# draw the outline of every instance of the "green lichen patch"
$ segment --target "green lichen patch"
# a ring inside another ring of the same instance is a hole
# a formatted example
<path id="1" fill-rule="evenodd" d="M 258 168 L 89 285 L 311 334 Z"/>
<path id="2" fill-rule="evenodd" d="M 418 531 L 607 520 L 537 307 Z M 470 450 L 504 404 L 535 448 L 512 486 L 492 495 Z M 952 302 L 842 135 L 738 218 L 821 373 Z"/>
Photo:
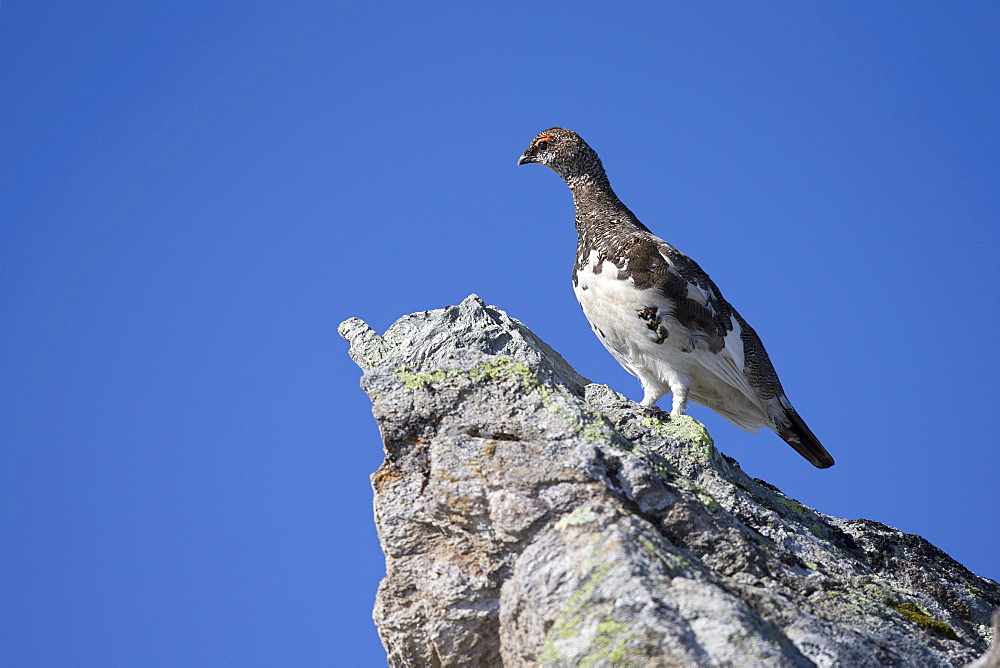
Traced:
<path id="1" fill-rule="evenodd" d="M 860 594 L 886 606 L 890 606 L 899 602 L 899 596 L 892 591 L 866 578 L 854 584 L 857 590 Z"/>
<path id="2" fill-rule="evenodd" d="M 948 624 L 939 620 L 930 617 L 927 610 L 923 609 L 915 603 L 903 603 L 888 606 L 895 610 L 905 617 L 905 618 L 919 627 L 933 632 L 939 636 L 958 641 L 959 637 Z"/>
<path id="3" fill-rule="evenodd" d="M 592 522 L 598 519 L 597 515 L 589 504 L 587 504 L 577 508 L 557 521 L 555 528 L 561 531 L 570 526 L 574 526 Z"/>
<path id="4" fill-rule="evenodd" d="M 648 416 L 641 419 L 641 424 L 649 429 L 653 434 L 666 438 L 675 439 L 687 443 L 698 457 L 707 461 L 711 459 L 713 455 L 714 443 L 703 424 L 688 415 L 676 415 L 672 414 L 663 419 Z"/>
<path id="5" fill-rule="evenodd" d="M 691 492 L 713 513 L 717 513 L 724 510 L 723 506 L 713 497 L 709 491 L 697 485 L 689 479 L 680 476 L 673 481 L 677 485 Z"/>
<path id="6" fill-rule="evenodd" d="M 775 496 L 774 501 L 796 517 L 802 517 L 807 514 L 808 510 L 804 505 L 790 498 L 782 496 Z"/>
<path id="7" fill-rule="evenodd" d="M 654 558 L 658 558 L 661 552 L 661 548 L 658 546 L 651 540 L 640 535 L 637 539 L 637 544 L 645 551 L 647 555 Z"/>
<path id="8" fill-rule="evenodd" d="M 564 608 L 547 634 L 546 642 L 537 660 L 542 664 L 559 662 L 563 659 L 562 654 L 556 642 L 581 635 L 581 627 L 584 622 L 584 615 L 598 587 L 607 577 L 612 568 L 612 564 L 603 564 L 593 569 L 588 577 L 582 584 L 569 598 Z M 590 507 L 582 506 L 576 512 Z"/>
<path id="9" fill-rule="evenodd" d="M 404 381 L 404 389 L 408 392 L 426 389 L 445 380 L 459 376 L 466 376 L 472 381 L 478 383 L 500 380 L 513 380 L 527 391 L 539 390 L 546 399 L 550 391 L 542 383 L 536 374 L 526 364 L 507 358 L 500 357 L 479 363 L 469 370 L 453 367 L 438 368 L 428 372 L 416 372 L 407 368 L 396 370 L 395 374 Z"/>
<path id="10" fill-rule="evenodd" d="M 541 382 L 535 373 L 525 364 L 508 358 L 499 357 L 493 360 L 484 361 L 477 364 L 469 373 L 473 381 L 482 382 L 498 379 L 505 379 L 509 378 L 517 380 L 527 389 L 537 389 L 541 387 Z"/>
<path id="11" fill-rule="evenodd" d="M 579 666 L 583 668 L 588 668 L 605 662 L 609 662 L 616 666 L 622 667 L 636 665 L 630 662 L 626 662 L 626 644 L 629 638 L 629 624 L 615 621 L 609 613 L 597 626 L 597 633 L 592 642 L 596 650 L 581 659 Z"/>
<path id="12" fill-rule="evenodd" d="M 714 513 L 721 511 L 723 508 L 720 503 L 713 498 L 706 490 L 700 489 L 697 493 L 698 497 L 709 510 Z"/>
<path id="13" fill-rule="evenodd" d="M 541 399 L 542 406 L 553 413 L 570 421 L 574 419 L 566 408 L 557 402 L 559 395 L 548 385 L 527 365 L 509 358 L 500 357 L 492 360 L 481 362 L 471 369 L 469 373 L 471 380 L 478 383 L 496 381 L 516 383 L 523 393 L 537 393 Z"/>
<path id="14" fill-rule="evenodd" d="M 395 371 L 396 375 L 404 381 L 404 389 L 408 392 L 425 389 L 448 378 L 461 374 L 463 370 L 455 368 L 440 368 L 427 373 L 419 373 L 413 372 L 407 369 L 402 369 Z"/>
<path id="15" fill-rule="evenodd" d="M 582 421 L 580 433 L 583 438 L 599 443 L 610 445 L 627 452 L 635 452 L 635 447 L 616 430 L 604 415 L 586 408 Z"/>

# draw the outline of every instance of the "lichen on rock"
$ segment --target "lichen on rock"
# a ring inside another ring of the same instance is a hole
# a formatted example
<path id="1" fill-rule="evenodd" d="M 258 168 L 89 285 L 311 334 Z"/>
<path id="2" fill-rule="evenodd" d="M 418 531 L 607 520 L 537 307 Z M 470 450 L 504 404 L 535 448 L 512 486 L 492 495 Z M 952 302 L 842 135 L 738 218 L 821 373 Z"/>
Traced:
<path id="1" fill-rule="evenodd" d="M 381 337 L 356 317 L 341 324 L 383 437 L 386 461 L 372 477 L 377 527 L 386 557 L 386 576 L 379 587 L 374 616 L 392 666 L 504 665 L 509 666 L 812 666 L 959 666 L 983 654 L 991 641 L 990 615 L 1000 604 L 1000 586 L 973 574 L 925 540 L 872 521 L 834 519 L 791 499 L 763 481 L 749 478 L 734 461 L 720 453 L 700 422 L 637 405 L 604 386 L 590 384 L 526 327 L 473 295 L 456 306 L 404 316 Z"/>

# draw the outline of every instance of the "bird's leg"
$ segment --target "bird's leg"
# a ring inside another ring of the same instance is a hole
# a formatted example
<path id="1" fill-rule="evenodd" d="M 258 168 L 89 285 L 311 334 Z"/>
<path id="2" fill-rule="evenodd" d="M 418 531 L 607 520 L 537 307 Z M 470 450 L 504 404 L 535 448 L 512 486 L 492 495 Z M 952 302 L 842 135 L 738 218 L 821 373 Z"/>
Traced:
<path id="1" fill-rule="evenodd" d="M 688 387 L 673 388 L 672 405 L 672 409 L 671 413 L 677 415 L 685 415 L 687 408 L 687 403 Z"/>
<path id="2" fill-rule="evenodd" d="M 660 392 L 652 391 L 648 388 L 644 388 L 644 396 L 640 405 L 650 408 L 654 407 L 656 403 L 662 396 L 665 392 Z"/>
<path id="3" fill-rule="evenodd" d="M 653 378 L 640 376 L 639 378 L 643 388 L 644 395 L 640 405 L 650 408 L 654 407 L 657 401 L 665 394 L 669 391 L 669 387 L 665 384 L 659 382 Z"/>

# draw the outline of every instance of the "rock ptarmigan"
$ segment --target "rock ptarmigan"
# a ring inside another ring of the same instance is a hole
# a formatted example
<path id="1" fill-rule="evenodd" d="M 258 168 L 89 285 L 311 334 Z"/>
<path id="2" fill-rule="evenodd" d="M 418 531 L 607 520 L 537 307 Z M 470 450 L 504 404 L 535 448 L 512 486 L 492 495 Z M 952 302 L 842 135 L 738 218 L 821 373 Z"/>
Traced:
<path id="1" fill-rule="evenodd" d="M 517 164 L 539 163 L 555 171 L 571 189 L 575 207 L 578 245 L 573 277 L 574 291 L 589 323 L 601 341 L 624 368 L 639 379 L 645 392 L 641 404 L 652 408 L 665 393 L 672 392 L 672 414 L 684 414 L 689 399 L 710 408 L 735 425 L 754 434 L 763 426 L 771 429 L 818 469 L 832 466 L 835 461 L 789 403 L 759 336 L 726 300 L 709 276 L 691 259 L 650 232 L 614 194 L 598 154 L 574 131 L 556 127 L 538 133 Z"/>

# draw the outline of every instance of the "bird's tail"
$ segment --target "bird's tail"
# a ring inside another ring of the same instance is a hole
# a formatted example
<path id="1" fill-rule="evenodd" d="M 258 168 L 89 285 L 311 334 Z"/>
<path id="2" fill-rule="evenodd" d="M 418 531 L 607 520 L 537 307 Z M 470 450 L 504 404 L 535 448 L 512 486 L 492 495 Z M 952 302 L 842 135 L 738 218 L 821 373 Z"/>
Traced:
<path id="1" fill-rule="evenodd" d="M 785 410 L 785 414 L 790 421 L 789 425 L 779 425 L 778 435 L 808 461 L 818 468 L 827 468 L 833 466 L 835 462 L 833 458 L 785 398 L 781 397 Z"/>

